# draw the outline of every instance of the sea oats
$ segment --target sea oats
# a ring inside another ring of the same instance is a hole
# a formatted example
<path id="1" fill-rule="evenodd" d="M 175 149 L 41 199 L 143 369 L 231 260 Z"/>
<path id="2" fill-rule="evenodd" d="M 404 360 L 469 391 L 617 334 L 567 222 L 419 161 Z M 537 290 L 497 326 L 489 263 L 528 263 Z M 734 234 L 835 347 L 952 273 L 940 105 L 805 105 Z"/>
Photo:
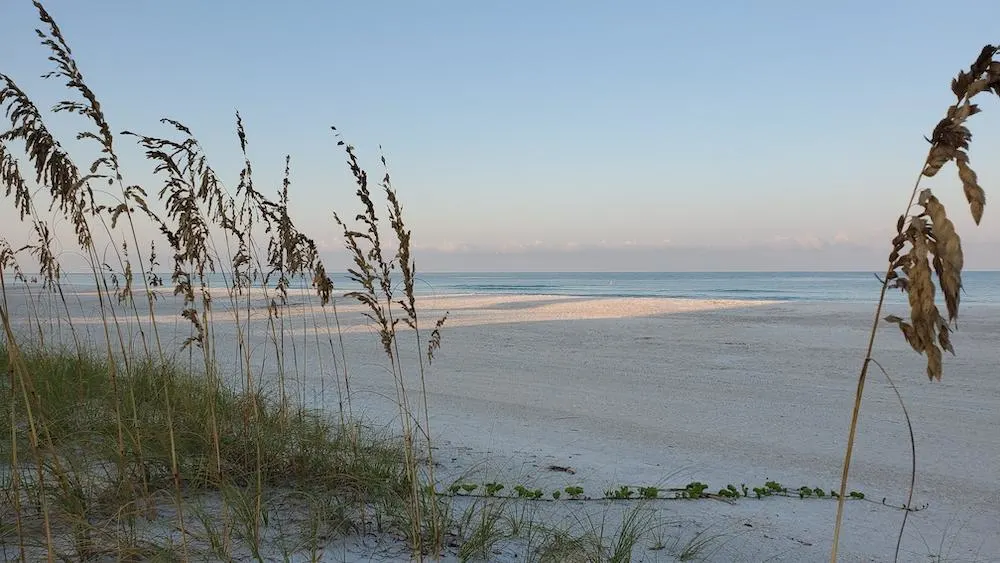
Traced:
<path id="1" fill-rule="evenodd" d="M 911 315 L 908 324 L 894 316 L 891 322 L 899 326 L 908 342 L 928 360 L 928 376 L 932 379 L 941 379 L 941 349 L 954 353 L 948 323 L 956 323 L 959 314 L 964 258 L 961 240 L 941 201 L 929 190 L 919 191 L 919 181 L 911 196 L 911 202 L 923 208 L 921 213 L 899 216 L 896 225 L 896 232 L 888 258 L 889 266 L 885 280 L 885 288 L 894 287 L 908 293 Z M 973 219 L 977 225 L 981 222 L 986 202 L 985 192 L 979 184 L 978 176 L 971 167 L 968 153 L 973 135 L 966 125 L 967 120 L 982 110 L 970 100 L 984 92 L 1000 94 L 1000 63 L 991 59 L 999 52 L 997 47 L 986 45 L 968 71 L 962 71 L 952 80 L 951 87 L 958 103 L 948 107 L 945 117 L 938 122 L 928 140 L 931 144 L 921 176 L 933 177 L 949 162 L 954 160 Z M 936 288 L 930 274 L 932 265 L 947 311 L 947 320 L 942 319 L 935 303 Z"/>
<path id="2" fill-rule="evenodd" d="M 265 511 L 262 486 L 273 478 L 274 461 L 300 440 L 284 432 L 296 424 L 286 408 L 284 378 L 286 341 L 297 363 L 295 331 L 286 334 L 285 322 L 292 279 L 311 280 L 324 316 L 329 303 L 337 320 L 333 281 L 319 255 L 316 242 L 298 230 L 289 210 L 291 159 L 286 156 L 282 185 L 273 201 L 258 190 L 248 150 L 250 142 L 241 115 L 236 113 L 236 133 L 244 161 L 233 194 L 223 186 L 189 127 L 173 119 L 160 120 L 172 131 L 161 137 L 120 132 L 135 138 L 150 164 L 159 189 L 123 181 L 111 129 L 96 95 L 86 84 L 61 29 L 40 2 L 35 2 L 42 29 L 36 30 L 55 69 L 44 76 L 63 81 L 71 99 L 57 102 L 46 115 L 10 77 L 0 74 L 0 111 L 10 124 L 0 132 L 0 187 L 34 235 L 27 245 L 16 249 L 0 238 L 0 263 L 28 286 L 16 258 L 21 251 L 38 259 L 42 283 L 59 291 L 81 361 L 88 352 L 79 342 L 60 286 L 58 252 L 75 252 L 57 247 L 59 225 L 69 222 L 95 278 L 107 362 L 96 375 L 110 384 L 106 391 L 86 394 L 113 407 L 115 442 L 114 472 L 130 482 L 141 481 L 141 492 L 126 484 L 119 488 L 127 505 L 118 508 L 112 527 L 121 527 L 159 492 L 174 488 L 176 525 L 181 534 L 180 559 L 189 559 L 184 511 L 191 507 L 181 483 L 214 487 L 223 493 L 221 526 L 229 533 L 234 525 L 245 525 L 245 545 L 219 545 L 221 559 L 231 559 L 229 549 L 260 550 Z M 344 232 L 357 249 L 359 262 L 350 275 L 363 286 L 354 296 L 371 307 L 367 315 L 381 322 L 382 339 L 401 391 L 399 396 L 405 448 L 391 453 L 406 458 L 405 471 L 394 465 L 390 496 L 410 488 L 409 499 L 392 498 L 391 506 L 406 505 L 407 535 L 419 555 L 428 541 L 437 553 L 443 548 L 444 519 L 423 485 L 434 484 L 422 351 L 417 329 L 421 388 L 424 392 L 423 427 L 408 403 L 396 331 L 399 321 L 418 329 L 415 289 L 415 266 L 399 200 L 385 176 L 391 226 L 399 244 L 394 254 L 383 248 L 375 202 L 353 148 L 348 145 L 349 164 L 358 184 L 356 195 L 366 208 L 355 218 L 362 226 Z M 153 381 L 153 388 L 135 392 L 132 363 L 151 360 L 150 355 L 136 356 L 136 343 L 146 346 L 145 326 L 155 326 L 152 289 L 164 285 L 157 272 L 157 241 L 139 241 L 133 215 L 167 239 L 173 292 L 181 298 L 180 316 L 191 333 L 179 348 L 204 359 L 204 391 L 179 403 L 172 402 L 176 374 L 167 373 Z M 20 459 L 46 471 L 38 475 L 38 497 L 14 514 L 44 517 L 46 536 L 43 546 L 51 560 L 60 557 L 64 538 L 79 542 L 67 559 L 91 556 L 93 533 L 88 514 L 76 514 L 71 539 L 48 523 L 64 507 L 49 507 L 50 492 L 73 496 L 77 468 L 62 468 L 63 452 L 52 445 L 49 413 L 38 410 L 38 426 L 29 414 L 31 443 Z M 219 269 L 235 321 L 234 371 L 245 371 L 245 386 L 237 403 L 241 422 L 216 410 L 232 390 L 220 383 L 216 340 L 226 333 L 213 328 L 211 280 Z M 80 167 L 45 124 L 51 112 L 84 118 L 75 139 L 99 154 Z M 277 412 L 270 412 L 254 373 L 256 359 L 276 363 L 282 397 Z M 41 405 L 30 388 L 32 372 L 14 368 L 11 376 L 25 389 L 25 400 L 11 408 L 11 424 L 23 427 L 26 409 Z M 353 459 L 369 456 L 352 413 L 346 420 L 342 408 L 341 423 L 353 445 Z M 150 317 L 140 319 L 132 295 L 134 278 L 142 275 L 150 303 Z M 257 334 L 252 299 L 262 293 L 271 334 Z M 19 354 L 5 307 L 0 307 L 6 339 L 5 358 Z M 342 336 L 339 358 L 334 354 L 335 369 L 342 367 L 348 408 L 352 401 Z M 25 497 L 18 463 L 13 463 L 11 482 L 16 502 Z M 195 442 L 210 446 L 193 461 L 177 453 Z M 427 435 L 427 450 L 419 457 L 414 450 L 414 427 Z M 441 342 L 442 318 L 431 337 L 428 361 Z M 226 455 L 235 435 L 239 452 L 236 471 Z M 204 397 L 208 402 L 175 419 L 173 413 Z M 155 410 L 156 433 L 139 425 L 139 421 Z M 255 344 L 261 337 L 274 344 L 276 359 Z M 121 197 L 91 186 L 119 183 Z M 239 488 L 243 496 L 236 505 L 226 498 L 228 490 Z M 397 266 L 404 276 L 402 293 L 392 284 Z M 135 314 L 135 320 L 118 318 L 121 302 Z M 23 143 L 23 166 L 10 152 Z M 431 525 L 422 516 L 429 496 Z M 108 556 L 121 555 L 121 544 L 109 548 Z M 320 348 L 319 322 L 314 322 L 317 352 Z M 15 520 L 22 549 L 26 533 Z M 321 464 L 341 472 L 339 460 Z M 280 441 L 264 445 L 265 432 Z M 121 236 L 119 229 L 131 230 L 131 242 Z M 357 483 L 377 480 L 381 489 L 386 479 L 356 479 Z M 417 463 L 427 461 L 426 473 L 417 471 Z M 333 354 L 333 337 L 329 323 L 326 328 Z M 119 358 L 126 371 L 119 382 Z M 326 487 L 337 479 L 316 479 Z M 74 505 L 92 500 L 72 497 Z M 22 550 L 22 560 L 36 556 Z M 21 176 L 32 168 L 34 179 Z M 341 455 L 337 443 L 329 451 Z"/>
<path id="3" fill-rule="evenodd" d="M 934 177 L 949 162 L 954 160 L 973 219 L 977 225 L 981 222 L 986 202 L 985 192 L 970 164 L 968 153 L 973 135 L 964 123 L 982 110 L 971 99 L 984 92 L 1000 95 L 1000 62 L 992 60 L 1000 48 L 987 44 L 967 71 L 961 71 L 951 82 L 951 89 L 957 100 L 938 122 L 927 140 L 931 145 L 904 212 L 896 221 L 896 234 L 891 241 L 887 270 L 883 281 L 866 352 L 859 375 L 844 461 L 830 560 L 836 562 L 844 506 L 843 499 L 846 489 L 864 386 L 869 367 L 874 362 L 873 351 L 879 322 L 884 321 L 898 326 L 908 344 L 927 359 L 926 374 L 933 381 L 942 378 L 942 349 L 955 354 L 951 339 L 951 325 L 958 319 L 964 262 L 961 240 L 941 201 L 928 190 L 919 190 L 922 177 Z M 910 312 L 909 321 L 893 314 L 880 318 L 888 288 L 897 288 L 907 293 Z M 932 278 L 932 266 L 945 302 L 948 318 L 942 317 L 935 301 L 936 288 Z M 904 533 L 901 528 L 897 543 L 896 556 Z M 915 202 L 923 210 L 912 214 Z M 911 483 L 910 496 L 912 501 L 913 488 Z"/>
<path id="4" fill-rule="evenodd" d="M 17 140 L 23 141 L 25 151 L 35 170 L 36 182 L 47 187 L 52 198 L 52 203 L 73 225 L 79 246 L 84 249 L 92 246 L 93 236 L 87 219 L 96 207 L 93 194 L 86 176 L 81 176 L 76 165 L 48 129 L 40 112 L 24 91 L 8 75 L 0 74 L 0 109 L 4 109 L 12 127 L 0 135 L 0 143 Z"/>

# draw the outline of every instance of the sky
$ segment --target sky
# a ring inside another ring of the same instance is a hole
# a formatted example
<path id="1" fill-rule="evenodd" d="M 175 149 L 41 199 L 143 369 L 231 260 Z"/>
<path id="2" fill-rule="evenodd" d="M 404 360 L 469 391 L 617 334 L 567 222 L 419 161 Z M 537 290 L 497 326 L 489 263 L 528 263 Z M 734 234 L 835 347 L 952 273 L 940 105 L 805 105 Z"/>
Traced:
<path id="1" fill-rule="evenodd" d="M 169 116 L 190 125 L 230 187 L 235 187 L 241 163 L 233 116 L 238 109 L 246 125 L 258 188 L 278 190 L 286 153 L 292 157 L 292 213 L 334 264 L 346 264 L 331 212 L 349 216 L 358 210 L 351 178 L 330 127 L 335 124 L 376 178 L 381 145 L 412 232 L 418 266 L 422 271 L 513 270 L 826 270 L 883 268 L 897 216 L 902 212 L 929 146 L 924 139 L 954 100 L 949 81 L 990 42 L 997 42 L 1000 2 L 968 1 L 960 9 L 929 1 L 536 2 L 289 2 L 175 0 L 166 2 L 48 0 L 45 4 L 62 29 L 113 130 L 164 134 L 158 119 Z M 975 136 L 970 157 L 988 197 L 982 225 L 973 225 L 953 164 L 925 184 L 945 203 L 965 244 L 967 269 L 1000 269 L 1000 222 L 990 202 L 1000 183 L 1000 99 L 982 96 L 983 111 L 969 122 Z M 51 65 L 34 35 L 37 17 L 29 0 L 3 0 L 0 4 L 0 71 L 11 76 L 45 107 L 61 99 L 60 84 L 38 78 Z M 157 180 L 131 139 L 116 138 L 128 181 L 158 190 Z M 17 243 L 29 236 L 7 208 L 0 212 L 0 234 Z M 76 122 L 56 115 L 51 128 L 72 143 Z"/>

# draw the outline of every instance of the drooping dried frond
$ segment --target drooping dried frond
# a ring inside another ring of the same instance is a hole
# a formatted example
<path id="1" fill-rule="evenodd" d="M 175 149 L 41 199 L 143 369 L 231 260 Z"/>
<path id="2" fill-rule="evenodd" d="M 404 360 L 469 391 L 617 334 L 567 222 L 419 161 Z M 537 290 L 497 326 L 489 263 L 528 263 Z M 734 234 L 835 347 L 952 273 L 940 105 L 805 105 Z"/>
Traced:
<path id="1" fill-rule="evenodd" d="M 370 260 L 371 252 L 366 252 L 362 247 L 365 241 L 372 241 L 369 234 L 352 230 L 342 221 L 338 214 L 333 212 L 334 220 L 342 229 L 346 247 L 351 255 L 354 266 L 347 269 L 348 278 L 361 286 L 363 290 L 347 292 L 345 296 L 356 300 L 369 309 L 362 314 L 377 324 L 384 351 L 392 358 L 393 327 L 389 320 L 388 313 L 383 305 L 376 288 L 377 283 L 380 287 L 378 280 L 378 274 L 374 264 Z"/>
<path id="2" fill-rule="evenodd" d="M 173 230 L 162 221 L 158 221 L 158 225 L 174 252 L 174 261 L 179 264 L 189 264 L 200 277 L 215 270 L 214 258 L 207 246 L 209 238 L 209 219 L 215 219 L 225 226 L 230 216 L 226 213 L 225 196 L 215 172 L 207 163 L 207 159 L 196 139 L 191 136 L 188 128 L 173 120 L 160 120 L 187 135 L 180 141 L 141 135 L 126 130 L 121 134 L 136 137 L 140 146 L 145 149 L 147 158 L 156 164 L 153 173 L 164 176 L 164 184 L 157 195 L 166 204 L 166 218 L 176 223 Z M 183 268 L 175 268 L 174 283 L 181 281 Z M 182 286 L 180 293 L 187 293 Z"/>
<path id="3" fill-rule="evenodd" d="M 16 253 L 5 238 L 0 237 L 0 276 L 5 271 L 10 269 L 14 270 L 16 276 L 20 275 L 20 267 L 16 258 Z M 0 307 L 3 307 L 3 301 L 0 299 Z"/>
<path id="4" fill-rule="evenodd" d="M 976 173 L 970 166 L 967 151 L 973 135 L 964 124 L 966 119 L 979 112 L 979 107 L 970 101 L 982 92 L 991 92 L 1000 96 L 1000 61 L 993 60 L 1000 48 L 992 45 L 986 45 L 968 71 L 960 71 L 951 84 L 952 91 L 957 97 L 957 103 L 949 107 L 944 118 L 939 122 L 928 140 L 932 146 L 928 154 L 923 172 L 926 177 L 934 176 L 948 161 L 955 159 L 965 194 L 974 220 L 979 225 L 986 204 L 985 191 L 979 186 Z"/>
<path id="5" fill-rule="evenodd" d="M 43 287 L 54 290 L 58 284 L 60 276 L 60 265 L 52 249 L 53 238 L 47 223 L 36 219 L 31 223 L 36 236 L 36 242 L 25 247 L 36 259 L 39 265 L 39 272 L 43 281 Z"/>
<path id="6" fill-rule="evenodd" d="M 14 204 L 19 214 L 19 218 L 23 221 L 26 216 L 30 213 L 31 201 L 30 193 L 24 180 L 20 172 L 17 162 L 9 153 L 4 144 L 0 141 L 0 183 L 3 184 L 5 196 L 9 198 L 13 193 Z"/>
<path id="7" fill-rule="evenodd" d="M 28 278 L 21 268 L 16 255 L 25 248 L 16 250 L 11 247 L 9 241 L 4 238 L 0 238 L 0 277 L 4 271 L 9 270 L 13 271 L 15 281 L 28 282 Z M 0 299 L 0 307 L 3 307 L 3 301 Z"/>
<path id="8" fill-rule="evenodd" d="M 123 241 L 121 246 L 124 259 L 124 270 L 122 273 L 123 283 L 121 287 L 116 289 L 116 293 L 119 303 L 131 303 L 133 299 L 133 295 L 132 291 L 133 287 L 134 279 L 131 262 L 128 258 L 128 249 L 127 242 Z"/>
<path id="9" fill-rule="evenodd" d="M 334 287 L 331 279 L 326 272 L 325 265 L 318 259 L 313 269 L 314 272 L 312 284 L 316 291 L 322 306 L 326 305 L 330 302 Z"/>
<path id="10" fill-rule="evenodd" d="M 0 270 L 6 269 L 12 267 L 16 262 L 15 254 L 8 241 L 4 238 L 0 238 Z"/>
<path id="11" fill-rule="evenodd" d="M 308 272 L 312 272 L 315 286 L 318 255 L 315 242 L 298 230 L 289 212 L 290 156 L 286 156 L 284 175 L 278 201 L 273 207 L 265 206 L 263 211 L 271 217 L 264 232 L 270 235 L 267 253 L 270 269 L 264 280 L 269 281 L 272 276 L 277 276 L 276 290 L 283 302 L 287 302 L 287 292 L 291 277 L 304 275 Z M 325 291 L 326 299 L 320 294 L 324 305 L 328 300 L 332 287 Z M 324 272 L 321 278 L 326 277 Z"/>
<path id="12" fill-rule="evenodd" d="M 912 325 L 896 315 L 888 315 L 884 320 L 891 324 L 896 324 L 900 329 L 903 334 L 906 341 L 917 353 L 922 353 L 923 351 L 919 338 L 916 334 Z"/>
<path id="13" fill-rule="evenodd" d="M 237 244 L 230 263 L 233 273 L 234 289 L 240 291 L 251 286 L 256 277 L 264 275 L 263 265 L 259 259 L 255 242 L 252 237 L 255 227 L 262 221 L 266 232 L 271 232 L 277 219 L 277 204 L 269 200 L 254 187 L 252 164 L 247 152 L 248 139 L 240 113 L 236 112 L 237 133 L 244 159 L 244 165 L 240 173 L 235 196 L 232 205 L 235 210 L 235 214 L 227 226 L 235 237 Z"/>
<path id="14" fill-rule="evenodd" d="M 335 131 L 338 139 L 337 145 L 344 147 L 347 157 L 349 167 L 355 179 L 357 187 L 356 195 L 364 207 L 364 212 L 356 216 L 356 220 L 361 221 L 366 227 L 364 239 L 370 241 L 370 247 L 366 255 L 367 261 L 371 263 L 377 279 L 385 296 L 391 300 L 393 292 L 390 273 L 393 266 L 392 260 L 386 260 L 383 254 L 383 248 L 378 227 L 378 217 L 368 184 L 368 176 L 366 171 L 360 166 L 353 146 L 346 143 L 342 140 L 335 127 L 330 128 Z"/>
<path id="15" fill-rule="evenodd" d="M 415 263 L 411 257 L 411 231 L 406 229 L 403 219 L 402 208 L 395 191 L 392 186 L 390 176 L 388 172 L 385 156 L 381 155 L 381 162 L 385 171 L 382 184 L 388 203 L 388 210 L 390 225 L 397 238 L 398 246 L 394 262 L 398 263 L 403 279 L 403 299 L 397 301 L 406 314 L 404 321 L 412 328 L 417 329 L 417 317 L 415 293 Z"/>
<path id="16" fill-rule="evenodd" d="M 157 268 L 159 266 L 158 257 L 156 251 L 155 241 L 150 241 L 150 248 L 148 264 L 149 269 L 146 274 L 150 288 L 162 287 L 163 283 L 163 279 L 159 276 Z"/>
<path id="17" fill-rule="evenodd" d="M 934 255 L 933 264 L 947 307 L 949 320 L 953 321 L 957 318 L 962 284 L 961 279 L 961 272 L 964 265 L 964 260 L 960 236 L 956 233 L 953 223 L 947 216 L 945 208 L 936 197 L 930 194 L 929 190 L 924 190 L 919 203 L 923 205 L 932 225 L 933 241 L 931 248 Z"/>
<path id="18" fill-rule="evenodd" d="M 255 189 L 253 181 L 252 164 L 247 153 L 248 138 L 243 123 L 241 115 L 236 111 L 237 133 L 244 159 L 244 167 L 241 171 L 235 197 L 242 200 L 243 206 L 240 211 L 241 214 L 252 213 L 254 218 L 259 217 L 269 224 L 276 219 L 275 211 L 277 207 L 275 203 L 269 200 L 260 192 Z M 240 220 L 254 222 L 249 218 L 245 218 L 241 216 Z"/>
<path id="19" fill-rule="evenodd" d="M 909 323 L 894 315 L 884 318 L 888 322 L 897 325 L 912 348 L 927 357 L 927 373 L 930 379 L 940 379 L 942 372 L 941 349 L 954 353 L 950 343 L 948 323 L 940 313 L 935 300 L 936 289 L 932 276 L 931 264 L 932 260 L 949 308 L 957 316 L 958 299 L 957 295 L 960 287 L 961 251 L 954 248 L 959 241 L 939 202 L 929 200 L 934 196 L 927 195 L 924 203 L 935 212 L 912 216 L 907 227 L 894 241 L 893 256 L 899 256 L 892 260 L 888 283 L 907 292 L 910 309 Z M 939 224 L 944 234 L 944 243 L 935 237 L 934 230 Z M 907 246 L 909 250 L 902 254 L 898 252 Z M 932 225 L 935 215 L 938 223 Z"/>
<path id="20" fill-rule="evenodd" d="M 927 189 L 917 193 L 915 188 L 914 195 L 921 212 L 909 216 L 903 215 L 897 221 L 885 287 L 896 287 L 907 293 L 910 307 L 909 322 L 891 314 L 885 320 L 898 326 L 913 349 L 927 357 L 927 374 L 933 380 L 942 378 L 942 351 L 954 352 L 950 334 L 959 314 L 964 258 L 960 237 L 940 200 Z M 1000 62 L 993 60 L 1000 48 L 987 44 L 967 72 L 962 70 L 950 85 L 958 101 L 947 109 L 945 117 L 938 122 L 928 140 L 931 145 L 921 176 L 933 177 L 948 162 L 954 160 L 974 222 L 980 224 L 986 203 L 985 192 L 979 184 L 976 172 L 971 168 L 968 152 L 973 135 L 965 124 L 967 119 L 982 110 L 970 100 L 985 91 L 1000 95 Z M 947 312 L 947 319 L 941 315 L 935 301 L 937 287 L 942 292 Z M 932 269 L 939 283 L 935 286 L 931 273 Z"/>
<path id="21" fill-rule="evenodd" d="M 78 168 L 46 126 L 37 107 L 9 76 L 0 73 L 0 106 L 9 120 L 11 128 L 0 134 L 0 143 L 16 140 L 24 142 L 24 151 L 33 165 L 36 173 L 35 181 L 49 189 L 52 199 L 52 206 L 58 206 L 59 211 L 72 223 L 80 246 L 87 247 L 91 246 L 92 237 L 87 218 L 96 208 L 89 182 L 95 175 L 81 176 Z"/>
<path id="22" fill-rule="evenodd" d="M 275 232 L 272 233 L 270 228 L 266 232 L 271 235 L 268 244 L 268 258 L 271 268 L 266 280 L 272 275 L 277 274 L 276 290 L 283 302 L 287 302 L 287 291 L 289 282 L 287 269 L 291 267 L 290 263 L 295 260 L 296 249 L 295 238 L 292 232 L 293 226 L 288 211 L 288 190 L 290 183 L 290 156 L 286 156 L 284 176 L 276 210 L 276 223 Z"/>
<path id="23" fill-rule="evenodd" d="M 428 362 L 433 364 L 434 354 L 441 346 L 441 329 L 449 316 L 449 312 L 446 311 L 444 315 L 436 322 L 435 327 L 432 331 L 430 337 L 428 344 L 427 353 Z"/>
<path id="24" fill-rule="evenodd" d="M 917 343 L 928 358 L 928 375 L 932 378 L 940 378 L 941 373 L 940 354 L 934 354 L 931 349 L 936 347 L 935 335 L 940 315 L 935 302 L 935 286 L 931 277 L 931 270 L 929 262 L 929 226 L 922 217 L 912 219 L 909 234 L 909 240 L 912 245 L 909 263 L 903 265 L 902 270 L 909 280 L 908 298 L 910 306 L 911 318 Z"/>
<path id="25" fill-rule="evenodd" d="M 980 223 L 983 214 L 986 201 L 985 191 L 979 186 L 977 175 L 970 165 L 968 155 L 963 152 L 959 152 L 956 156 L 956 162 L 959 172 L 959 176 L 963 183 L 963 190 L 967 200 L 969 203 L 972 216 L 977 225 Z"/>
<path id="26" fill-rule="evenodd" d="M 192 344 L 196 345 L 199 348 L 204 348 L 205 340 L 205 329 L 199 317 L 198 311 L 193 308 L 187 308 L 182 311 L 181 316 L 190 322 L 195 333 L 183 341 L 181 348 L 183 350 Z"/>
<path id="27" fill-rule="evenodd" d="M 345 296 L 356 300 L 369 310 L 363 314 L 377 324 L 384 350 L 389 357 L 393 358 L 392 346 L 395 338 L 395 324 L 392 320 L 392 313 L 388 308 L 392 302 L 393 291 L 391 279 L 392 260 L 385 259 L 378 227 L 378 218 L 368 184 L 367 172 L 361 168 L 353 147 L 345 143 L 337 132 L 337 145 L 345 148 L 348 164 L 354 177 L 357 188 L 355 193 L 365 209 L 354 218 L 364 225 L 364 230 L 356 230 L 349 227 L 335 211 L 334 220 L 342 230 L 346 247 L 350 254 L 354 265 L 347 270 L 349 279 L 361 286 L 362 290 L 347 292 Z"/>
<path id="28" fill-rule="evenodd" d="M 71 101 L 62 101 L 55 105 L 53 112 L 69 112 L 78 114 L 91 120 L 97 126 L 97 133 L 86 131 L 78 133 L 77 139 L 94 139 L 100 144 L 102 156 L 93 162 L 90 168 L 91 175 L 104 176 L 98 173 L 101 167 L 109 168 L 115 179 L 121 179 L 117 157 L 113 149 L 113 137 L 97 97 L 87 85 L 72 55 L 71 50 L 57 24 L 38 0 L 32 0 L 41 21 L 48 26 L 48 30 L 35 29 L 42 42 L 51 52 L 49 59 L 56 64 L 57 70 L 44 75 L 45 78 L 59 77 L 65 79 L 67 87 L 77 91 L 86 103 Z"/>

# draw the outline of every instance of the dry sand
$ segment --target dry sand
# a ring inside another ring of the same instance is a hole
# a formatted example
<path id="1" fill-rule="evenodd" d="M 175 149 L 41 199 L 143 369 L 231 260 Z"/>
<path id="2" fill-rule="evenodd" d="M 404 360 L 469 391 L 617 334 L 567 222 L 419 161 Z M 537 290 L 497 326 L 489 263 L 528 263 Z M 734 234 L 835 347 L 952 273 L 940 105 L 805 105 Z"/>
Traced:
<path id="1" fill-rule="evenodd" d="M 642 300 L 536 298 L 532 300 L 493 301 L 486 312 L 476 308 L 480 322 L 448 331 L 430 380 L 429 404 L 435 433 L 453 475 L 484 462 L 494 478 L 504 474 L 551 486 L 577 484 L 597 493 L 620 483 L 682 485 L 697 479 L 717 487 L 775 479 L 788 486 L 837 487 L 857 376 L 873 311 L 872 306 L 836 304 L 724 304 L 657 299 Z M 944 380 L 932 383 L 925 377 L 922 358 L 914 355 L 893 326 L 880 331 L 876 357 L 893 375 L 912 417 L 918 458 L 915 506 L 929 505 L 910 516 L 900 560 L 1000 561 L 1000 358 L 1000 308 L 966 308 L 955 340 L 958 356 L 946 358 Z M 835 512 L 835 502 L 770 499 L 738 502 L 663 503 L 663 515 L 733 536 L 713 560 L 821 561 L 828 557 Z M 872 499 L 898 505 L 905 502 L 910 472 L 910 446 L 901 408 L 883 376 L 873 375 L 866 390 L 850 485 Z M 850 502 L 840 543 L 843 561 L 891 561 L 902 512 L 871 502 Z M 551 464 L 574 467 L 573 477 L 544 471 Z M 629 310 L 627 318 L 605 318 L 602 311 Z M 363 386 L 374 394 L 386 392 L 385 381 Z M 561 314 L 548 317 L 540 313 L 555 304 Z"/>
<path id="2" fill-rule="evenodd" d="M 862 304 L 805 304 L 657 299 L 592 299 L 561 297 L 445 296 L 424 301 L 427 328 L 438 311 L 450 310 L 443 343 L 428 376 L 428 402 L 442 480 L 466 476 L 549 488 L 580 484 L 592 495 L 619 484 L 679 486 L 697 479 L 717 489 L 728 483 L 759 484 L 772 478 L 791 488 L 806 485 L 834 489 L 838 484 L 854 390 L 874 307 Z M 895 378 L 913 421 L 918 460 L 914 506 L 928 505 L 910 516 L 901 554 L 902 561 L 1000 561 L 1000 329 L 997 306 L 968 306 L 953 340 L 959 355 L 946 357 L 943 382 L 928 382 L 921 359 L 911 351 L 893 326 L 880 331 L 876 356 Z M 679 524 L 668 531 L 684 541 L 703 529 L 723 537 L 702 554 L 714 561 L 823 561 L 828 557 L 836 505 L 833 501 L 773 498 L 729 504 L 717 501 L 662 501 L 654 506 L 660 518 Z M 841 542 L 842 561 L 891 561 L 903 512 L 880 504 L 905 502 L 910 468 L 908 433 L 898 402 L 881 374 L 872 374 L 866 391 L 850 484 L 876 502 L 848 502 Z M 354 307 L 341 306 L 356 413 L 395 428 L 392 382 L 377 343 Z M 336 405 L 335 386 L 314 348 L 299 349 L 299 361 L 310 375 L 302 382 L 306 403 Z M 347 542 L 330 553 L 332 559 L 389 559 L 384 545 Z M 643 561 L 674 561 L 669 551 L 642 550 L 635 553 Z M 302 305 L 300 318 L 285 319 L 291 327 L 310 328 L 312 308 Z M 496 560 L 519 560 L 511 549 L 499 549 Z M 574 475 L 546 470 L 551 463 L 574 468 Z M 177 308 L 167 299 L 160 302 L 161 318 Z M 164 327 L 185 328 L 171 319 Z M 555 510 L 549 518 L 570 517 Z M 595 502 L 589 510 L 607 510 Z"/>

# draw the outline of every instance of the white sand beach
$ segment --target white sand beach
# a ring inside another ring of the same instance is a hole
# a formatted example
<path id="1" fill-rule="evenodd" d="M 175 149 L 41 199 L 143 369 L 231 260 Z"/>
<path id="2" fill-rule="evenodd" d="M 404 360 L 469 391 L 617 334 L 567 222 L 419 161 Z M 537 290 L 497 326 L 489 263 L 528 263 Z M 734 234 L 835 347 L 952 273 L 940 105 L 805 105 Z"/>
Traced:
<path id="1" fill-rule="evenodd" d="M 855 388 L 873 311 L 871 306 L 834 304 L 735 304 L 648 299 L 648 310 L 627 299 L 490 300 L 476 314 L 487 317 L 475 325 L 449 329 L 430 378 L 429 405 L 445 468 L 457 475 L 477 464 L 549 485 L 580 484 L 595 492 L 626 483 L 680 486 L 697 479 L 717 487 L 775 479 L 785 485 L 837 488 Z M 1000 330 L 995 307 L 968 308 L 954 337 L 958 356 L 946 358 L 944 380 L 929 383 L 922 362 L 891 325 L 880 330 L 876 356 L 898 385 L 913 422 L 918 457 L 914 505 L 928 508 L 910 514 L 900 560 L 1000 561 L 1000 382 L 995 373 L 1000 363 Z M 910 448 L 903 414 L 885 378 L 875 371 L 867 384 L 849 485 L 877 503 L 849 501 L 841 541 L 841 561 L 891 561 L 903 512 L 876 503 L 902 504 L 906 500 L 910 471 Z M 821 561 L 828 557 L 836 502 L 770 498 L 728 504 L 714 501 L 662 503 L 665 514 L 734 535 L 713 561 Z M 372 371 L 368 391 L 385 394 L 389 380 Z M 545 471 L 550 463 L 576 469 L 572 476 Z M 553 303 L 564 313 L 551 320 L 539 312 Z M 631 314 L 609 319 L 601 312 L 628 310 Z M 371 400 L 370 407 L 380 414 L 388 413 Z"/>
<path id="2" fill-rule="evenodd" d="M 450 311 L 441 346 L 427 377 L 429 407 L 441 482 L 484 479 L 551 488 L 577 484 L 596 494 L 622 484 L 673 487 L 700 480 L 716 490 L 730 483 L 758 485 L 773 479 L 788 487 L 837 488 L 856 383 L 874 307 L 868 305 L 561 297 L 446 296 L 423 300 L 424 329 L 444 310 Z M 966 307 L 953 340 L 958 356 L 946 356 L 943 381 L 928 382 L 921 358 L 908 347 L 894 326 L 881 327 L 875 356 L 894 378 L 912 419 L 917 451 L 917 473 L 914 506 L 926 507 L 910 514 L 901 552 L 902 561 L 1000 561 L 1000 345 L 1000 323 L 996 306 Z M 706 531 L 721 538 L 702 555 L 711 561 L 825 561 L 829 555 L 836 505 L 831 499 L 772 498 L 736 500 L 660 501 L 649 504 L 680 538 Z M 841 561 L 891 561 L 903 512 L 896 508 L 906 500 L 910 471 L 910 448 L 903 413 L 884 376 L 873 371 L 866 390 L 849 486 L 868 499 L 848 502 L 841 542 Z M 392 382 L 378 344 L 362 320 L 357 306 L 339 305 L 352 384 L 354 413 L 396 429 Z M 308 343 L 297 353 L 309 376 L 303 383 L 306 404 L 336 409 L 336 385 Z M 385 545 L 361 539 L 330 550 L 330 560 L 388 560 L 394 557 Z M 674 561 L 676 556 L 642 547 L 635 561 Z M 164 327 L 186 328 L 173 320 L 172 301 L 164 299 L 159 306 Z M 494 555 L 498 561 L 519 561 L 514 550 L 500 548 Z M 547 506 L 551 519 L 572 517 L 564 511 Z M 301 320 L 286 319 L 290 326 L 311 324 L 304 312 Z M 550 464 L 573 468 L 575 473 L 549 471 Z M 224 323 L 216 324 L 218 341 L 225 342 Z M 607 507 L 597 501 L 585 509 L 599 513 Z"/>

